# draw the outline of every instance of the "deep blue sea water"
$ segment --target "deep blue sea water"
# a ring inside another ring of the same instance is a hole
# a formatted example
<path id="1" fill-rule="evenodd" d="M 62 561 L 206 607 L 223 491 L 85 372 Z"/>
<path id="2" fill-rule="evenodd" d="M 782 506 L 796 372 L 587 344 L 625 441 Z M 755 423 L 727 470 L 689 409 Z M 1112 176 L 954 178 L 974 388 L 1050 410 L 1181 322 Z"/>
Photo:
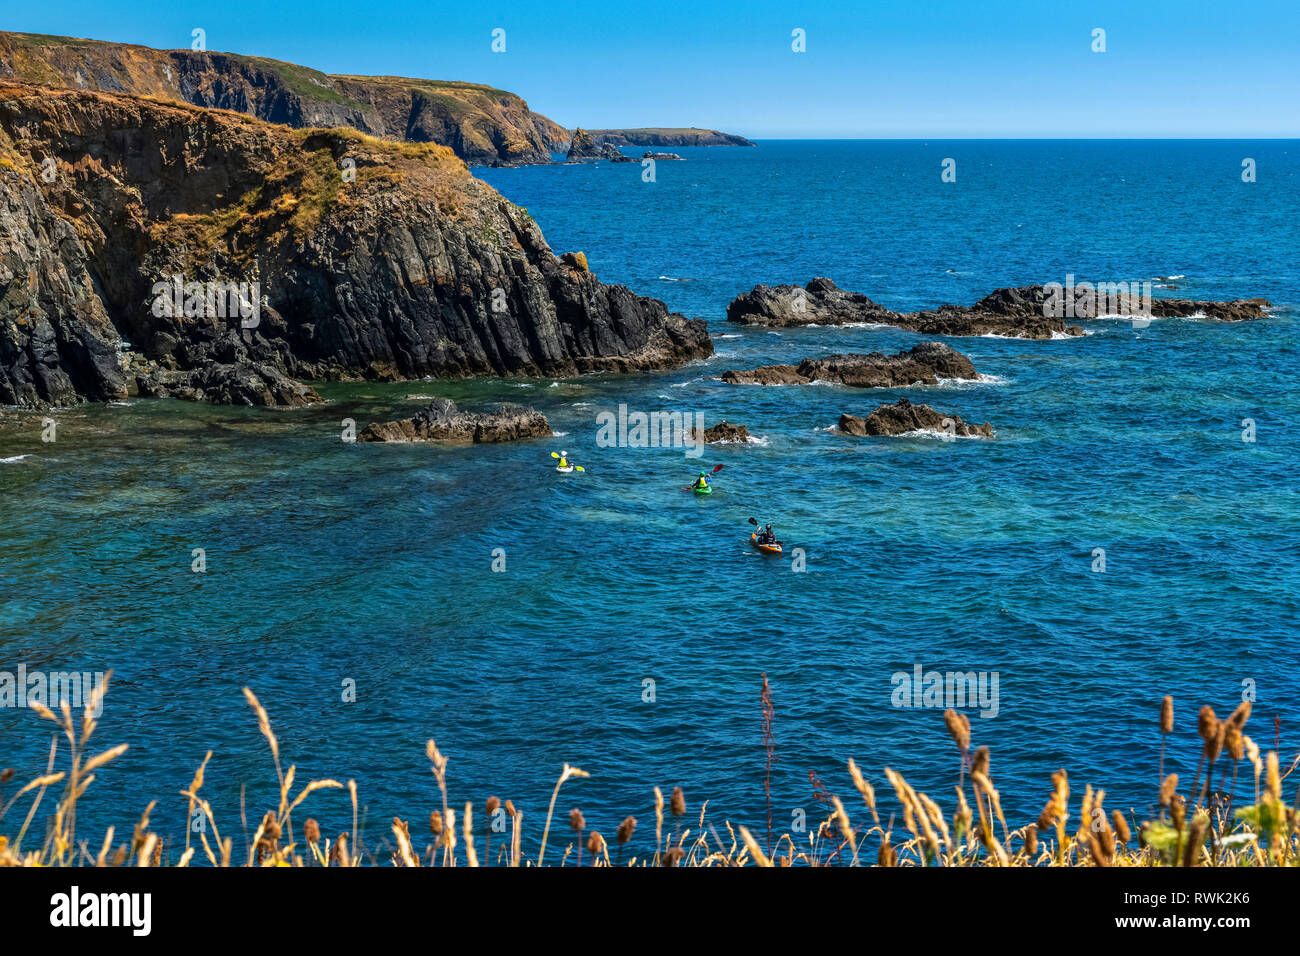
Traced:
<path id="1" fill-rule="evenodd" d="M 1145 809 L 1157 783 L 1159 698 L 1174 694 L 1178 719 L 1167 768 L 1191 778 L 1197 759 L 1196 706 L 1229 712 L 1252 680 L 1258 697 L 1248 733 L 1271 748 L 1277 721 L 1284 759 L 1300 748 L 1300 526 L 1297 347 L 1300 294 L 1300 147 L 1294 142 L 765 142 L 752 149 L 685 149 L 647 184 L 637 163 L 476 170 L 536 218 L 557 252 L 581 248 L 595 273 L 710 322 L 716 356 L 659 376 L 321 387 L 330 404 L 303 410 L 221 409 L 162 400 L 58 410 L 58 442 L 40 442 L 40 414 L 9 413 L 0 466 L 0 668 L 115 670 L 97 744 L 131 743 L 128 754 L 101 772 L 79 814 L 80 833 L 97 846 L 105 826 L 128 827 L 152 798 L 158 830 L 183 840 L 184 788 L 209 749 L 206 791 L 240 849 L 240 788 L 246 784 L 249 828 L 273 802 L 274 767 L 239 688 L 255 689 L 299 777 L 358 781 L 371 848 L 381 854 L 393 814 L 419 825 L 440 801 L 423 749 L 430 736 L 448 756 L 453 805 L 509 796 L 524 811 L 527 840 L 537 839 L 554 782 L 565 760 L 593 774 L 565 785 L 556 813 L 578 806 L 607 836 L 629 812 L 642 822 L 633 851 L 653 843 L 653 787 L 684 786 L 693 814 L 707 797 L 712 819 L 764 825 L 759 673 L 768 673 L 776 706 L 773 804 L 778 830 L 801 808 L 816 819 L 810 771 L 853 806 L 845 761 L 854 757 L 892 807 L 882 767 L 894 767 L 949 809 L 958 761 L 938 709 L 894 707 L 892 673 L 914 669 L 998 673 L 997 717 L 972 716 L 974 744 L 987 746 L 1013 828 L 1036 817 L 1057 767 L 1107 792 L 1107 807 Z M 1275 313 L 1255 323 L 1087 321 L 1088 336 L 1065 340 L 951 339 L 985 377 L 979 382 L 869 392 L 836 387 L 728 387 L 720 372 L 841 351 L 900 351 L 922 337 L 889 328 L 750 330 L 725 323 L 726 302 L 751 286 L 828 276 L 897 310 L 973 301 L 999 286 L 1065 280 L 1066 274 L 1108 282 L 1176 275 L 1180 298 L 1269 297 Z M 340 422 L 398 418 L 424 403 L 412 395 L 448 396 L 469 407 L 522 400 L 546 412 L 560 438 L 507 446 L 459 448 L 343 444 Z M 712 447 L 698 463 L 676 449 L 597 448 L 595 415 L 622 403 L 641 411 L 683 411 L 746 424 L 761 443 Z M 903 395 L 997 429 L 995 441 L 848 437 L 827 429 L 846 411 L 862 415 Z M 0 762 L 26 778 L 43 770 L 50 739 L 34 713 L 0 708 Z M 806 572 L 751 550 L 747 517 L 768 521 L 806 556 Z M 346 796 L 324 791 L 305 804 L 329 834 L 351 826 Z M 710 500 L 682 491 L 701 465 L 724 464 Z M 588 471 L 559 477 L 548 452 L 564 448 Z M 1257 160 L 1258 182 L 1241 182 L 1242 158 Z M 957 159 L 957 182 L 941 182 L 941 160 Z M 191 572 L 191 549 L 202 547 L 208 571 Z M 356 702 L 341 702 L 344 681 L 356 681 Z M 491 571 L 495 548 L 505 549 L 506 571 Z"/>

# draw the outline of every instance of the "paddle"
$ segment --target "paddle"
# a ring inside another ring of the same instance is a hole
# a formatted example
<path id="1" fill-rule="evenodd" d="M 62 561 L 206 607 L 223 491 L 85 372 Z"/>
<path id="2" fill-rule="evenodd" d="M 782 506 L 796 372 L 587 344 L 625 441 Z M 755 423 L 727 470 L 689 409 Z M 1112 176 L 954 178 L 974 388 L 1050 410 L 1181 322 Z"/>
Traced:
<path id="1" fill-rule="evenodd" d="M 716 465 L 709 474 L 710 475 L 716 474 L 722 470 L 723 466 L 722 464 Z M 688 486 L 682 489 L 689 492 L 694 490 L 694 485 Z"/>
<path id="2" fill-rule="evenodd" d="M 573 465 L 575 471 L 580 472 L 585 472 L 585 468 L 581 466 Z M 556 459 L 560 459 L 562 457 L 557 453 L 551 451 L 551 457 Z"/>

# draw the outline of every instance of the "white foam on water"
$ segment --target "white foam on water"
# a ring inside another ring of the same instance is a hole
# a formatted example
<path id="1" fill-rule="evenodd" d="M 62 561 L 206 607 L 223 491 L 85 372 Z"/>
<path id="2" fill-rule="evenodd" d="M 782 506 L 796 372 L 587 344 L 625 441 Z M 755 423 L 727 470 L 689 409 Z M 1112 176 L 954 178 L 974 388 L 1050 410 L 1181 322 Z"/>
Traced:
<path id="1" fill-rule="evenodd" d="M 0 458 L 0 464 L 11 464 L 20 462 L 25 459 L 32 457 L 30 454 L 24 454 L 16 456 L 4 458 Z"/>
<path id="2" fill-rule="evenodd" d="M 975 434 L 967 435 L 950 434 L 942 430 L 932 429 L 914 429 L 895 436 L 879 436 L 883 437 L 918 438 L 946 441 L 965 439 L 983 439 L 984 436 Z"/>
<path id="3" fill-rule="evenodd" d="M 1009 384 L 1011 379 L 1001 376 L 978 372 L 976 380 L 953 378 L 939 378 L 936 386 L 926 386 L 922 383 L 914 383 L 908 387 L 926 387 L 948 389 L 961 389 L 978 387 L 984 385 L 993 385 L 1000 386 Z"/>

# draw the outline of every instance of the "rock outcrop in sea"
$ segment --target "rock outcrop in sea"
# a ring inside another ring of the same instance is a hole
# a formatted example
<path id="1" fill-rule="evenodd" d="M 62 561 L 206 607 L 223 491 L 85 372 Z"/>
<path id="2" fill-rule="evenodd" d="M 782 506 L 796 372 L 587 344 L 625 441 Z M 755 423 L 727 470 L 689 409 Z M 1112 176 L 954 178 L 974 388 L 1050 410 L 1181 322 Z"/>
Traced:
<path id="1" fill-rule="evenodd" d="M 702 429 L 696 429 L 697 441 L 702 441 L 706 444 L 729 443 L 747 443 L 751 438 L 748 428 L 744 425 L 730 423 L 724 420 L 713 426 Z"/>
<path id="2" fill-rule="evenodd" d="M 944 414 L 924 404 L 914 404 L 904 397 L 894 404 L 881 405 L 864 418 L 845 413 L 841 415 L 838 425 L 840 431 L 853 436 L 896 436 L 918 431 L 936 432 L 941 434 L 965 437 L 994 438 L 993 428 L 988 424 L 976 425 L 965 422 L 958 416 Z"/>
<path id="3" fill-rule="evenodd" d="M 500 405 L 494 412 L 478 413 L 460 410 L 452 400 L 435 399 L 411 418 L 368 425 L 356 439 L 361 442 L 420 442 L 497 443 L 551 437 L 553 433 L 546 417 L 532 408 L 510 404 Z"/>
<path id="4" fill-rule="evenodd" d="M 597 143 L 585 130 L 578 128 L 574 132 L 566 157 L 566 162 L 582 162 L 590 160 L 608 160 L 612 162 L 630 163 L 638 161 L 624 154 L 614 145 L 607 143 Z"/>
<path id="5" fill-rule="evenodd" d="M 797 365 L 781 365 L 765 366 L 749 371 L 728 370 L 720 379 L 728 384 L 749 385 L 798 385 L 823 382 L 862 388 L 900 387 L 916 384 L 935 385 L 942 379 L 977 380 L 978 374 L 969 358 L 940 342 L 924 342 L 907 351 L 888 356 L 878 352 L 866 354 L 840 354 L 814 359 L 805 359 Z"/>
<path id="6" fill-rule="evenodd" d="M 841 289 L 831 280 L 820 276 L 803 285 L 758 286 L 736 297 L 726 308 L 729 322 L 778 328 L 810 325 L 879 324 L 893 326 L 928 335 L 966 336 L 997 335 L 1033 339 L 1083 335 L 1082 328 L 1061 318 L 1044 315 L 1048 294 L 1043 286 L 998 289 L 971 306 L 943 305 L 936 309 L 907 313 L 893 312 L 862 294 Z M 1230 321 L 1264 317 L 1269 303 L 1263 299 L 1237 300 L 1222 302 L 1154 298 L 1150 314 L 1155 317 L 1188 317 L 1200 315 Z M 1125 299 L 1126 312 L 1137 312 L 1135 295 Z"/>
<path id="7" fill-rule="evenodd" d="M 704 322 L 669 312 L 664 303 L 597 280 L 580 255 L 557 258 L 528 213 L 482 182 L 446 147 L 379 140 L 349 129 L 297 130 L 239 115 L 132 96 L 48 89 L 0 82 L 0 356 L 0 404 L 36 406 L 154 394 L 243 403 L 299 404 L 315 397 L 293 380 L 390 380 L 484 376 L 565 376 L 594 371 L 635 372 L 670 368 L 713 353 Z"/>
<path id="8" fill-rule="evenodd" d="M 583 128 L 576 128 L 574 132 L 566 156 L 566 162 L 573 162 L 583 160 L 604 158 L 602 147 L 596 143 L 588 133 Z"/>
<path id="9" fill-rule="evenodd" d="M 467 162 L 500 165 L 550 162 L 550 154 L 569 138 L 566 128 L 531 110 L 521 96 L 475 83 L 383 76 L 328 75 L 306 66 L 240 54 L 189 50 L 159 50 L 144 46 L 53 36 L 0 32 L 0 79 L 109 93 L 132 93 L 244 113 L 260 119 L 300 128 L 347 126 L 378 137 L 446 145 Z"/>

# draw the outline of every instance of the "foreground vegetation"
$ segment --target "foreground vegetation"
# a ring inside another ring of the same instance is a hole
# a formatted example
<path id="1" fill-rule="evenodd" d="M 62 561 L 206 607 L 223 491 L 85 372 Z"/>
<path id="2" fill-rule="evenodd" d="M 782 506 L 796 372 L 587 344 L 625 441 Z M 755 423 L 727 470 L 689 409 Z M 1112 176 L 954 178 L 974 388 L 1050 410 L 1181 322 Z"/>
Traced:
<path id="1" fill-rule="evenodd" d="M 766 833 L 708 820 L 707 803 L 689 814 L 683 790 L 675 788 L 666 802 L 660 788 L 654 787 L 654 852 L 642 857 L 623 854 L 639 822 L 629 815 L 609 838 L 587 826 L 580 808 L 569 811 L 566 828 L 553 820 L 563 785 L 588 773 L 565 763 L 542 825 L 529 824 L 530 841 L 542 833 L 534 857 L 523 852 L 524 814 L 493 796 L 481 806 L 495 826 L 475 828 L 475 804 L 454 809 L 448 794 L 448 759 L 431 739 L 425 749 L 441 799 L 429 817 L 429 836 L 413 836 L 409 821 L 395 817 L 382 849 L 368 850 L 358 829 L 358 793 L 355 781 L 314 780 L 296 789 L 294 765 L 285 770 L 267 711 L 248 688 L 244 692 L 268 744 L 279 783 L 279 806 L 267 812 L 238 855 L 201 793 L 210 751 L 181 798 L 202 826 L 189 828 L 184 845 L 167 846 L 151 826 L 152 801 L 135 823 L 129 839 L 119 840 L 113 827 L 93 843 L 76 836 L 77 807 L 100 769 L 128 750 L 123 743 L 90 757 L 88 746 L 107 681 L 97 688 L 79 720 L 64 702 L 58 714 L 36 703 L 31 708 L 56 726 L 47 773 L 24 784 L 8 799 L 4 790 L 17 786 L 9 769 L 0 778 L 0 866 L 184 866 L 205 862 L 213 866 L 541 866 L 546 865 L 653 866 L 1294 866 L 1300 858 L 1297 794 L 1288 806 L 1283 785 L 1300 763 L 1300 754 L 1283 773 L 1276 751 L 1264 754 L 1244 731 L 1252 706 L 1244 702 L 1223 721 L 1204 705 L 1196 718 L 1203 749 L 1191 787 L 1163 773 L 1164 741 L 1175 725 L 1173 700 L 1165 696 L 1159 710 L 1161 784 L 1148 820 L 1104 810 L 1105 791 L 1086 786 L 1076 809 L 1065 769 L 1054 772 L 1045 808 L 1035 822 L 1010 828 L 991 774 L 988 747 L 971 748 L 971 726 L 964 714 L 948 709 L 943 717 L 960 759 L 950 812 L 891 769 L 883 770 L 901 811 L 902 828 L 895 828 L 897 812 L 879 807 L 875 790 L 851 759 L 847 769 L 863 805 L 853 812 L 812 778 L 826 819 L 809 822 L 808 833 L 773 836 L 770 785 L 776 754 L 772 695 L 765 676 L 761 696 L 767 814 Z M 346 788 L 352 803 L 352 828 L 330 839 L 310 817 L 296 833 L 293 816 L 313 792 Z M 34 846 L 33 824 L 50 791 L 60 792 L 39 846 Z M 1238 804 L 1238 771 L 1245 768 L 1242 803 Z"/>

